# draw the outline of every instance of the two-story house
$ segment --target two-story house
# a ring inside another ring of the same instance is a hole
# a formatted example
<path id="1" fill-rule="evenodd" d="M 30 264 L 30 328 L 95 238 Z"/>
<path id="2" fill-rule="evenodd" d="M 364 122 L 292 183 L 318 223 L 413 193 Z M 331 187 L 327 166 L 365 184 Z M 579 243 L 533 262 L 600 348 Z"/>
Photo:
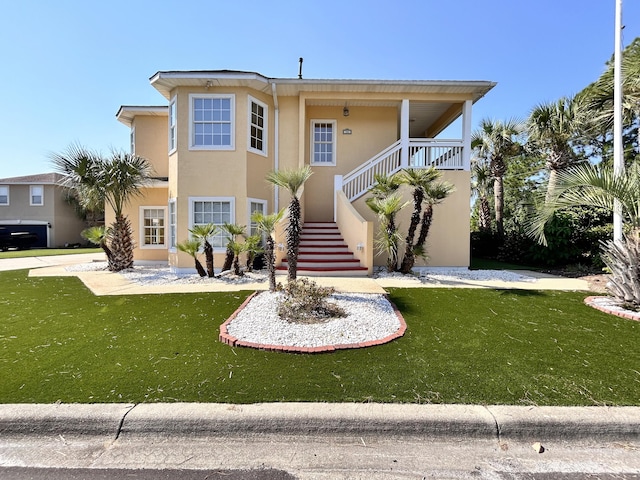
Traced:
<path id="1" fill-rule="evenodd" d="M 429 266 L 469 266 L 469 259 L 471 106 L 496 84 L 486 81 L 455 81 L 321 80 L 267 78 L 255 72 L 223 71 L 160 71 L 149 80 L 168 103 L 161 106 L 121 106 L 116 118 L 131 129 L 131 151 L 148 159 L 154 165 L 158 179 L 127 212 L 136 231 L 135 260 L 165 260 L 176 270 L 193 269 L 193 261 L 175 247 L 189 236 L 188 230 L 196 224 L 233 222 L 251 227 L 250 215 L 254 210 L 270 213 L 288 205 L 289 195 L 265 183 L 268 171 L 309 165 L 314 172 L 300 195 L 307 234 L 305 259 L 301 252 L 300 274 L 307 274 L 304 268 L 314 266 L 328 274 L 370 273 L 374 265 L 383 265 L 386 259 L 373 254 L 376 217 L 364 203 L 375 173 L 393 173 L 407 167 L 424 168 L 432 165 L 443 171 L 443 178 L 455 186 L 455 192 L 438 206 L 428 241 Z M 323 228 L 330 222 L 337 224 L 336 234 L 332 234 L 336 254 L 345 261 L 341 264 L 326 253 L 333 249 L 310 252 L 320 244 Z M 222 232 L 213 239 L 216 267 L 222 264 L 226 240 Z M 460 117 L 458 137 L 444 140 L 438 136 Z M 406 227 L 411 208 L 406 209 L 399 221 Z M 348 269 L 354 263 L 360 269 Z"/>

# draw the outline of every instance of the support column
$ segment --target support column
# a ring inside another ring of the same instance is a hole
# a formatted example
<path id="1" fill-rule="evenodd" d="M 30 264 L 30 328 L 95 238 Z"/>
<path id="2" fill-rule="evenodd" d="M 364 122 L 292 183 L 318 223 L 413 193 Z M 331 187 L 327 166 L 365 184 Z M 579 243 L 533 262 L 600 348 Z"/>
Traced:
<path id="1" fill-rule="evenodd" d="M 471 133 L 472 110 L 472 100 L 466 100 L 463 105 L 462 114 L 462 127 L 463 141 L 462 164 L 463 171 L 470 171 L 471 147 L 471 139 L 472 131 Z"/>
<path id="2" fill-rule="evenodd" d="M 400 130 L 401 149 L 400 153 L 401 167 L 406 169 L 409 165 L 409 99 L 402 99 L 400 120 L 401 121 Z"/>

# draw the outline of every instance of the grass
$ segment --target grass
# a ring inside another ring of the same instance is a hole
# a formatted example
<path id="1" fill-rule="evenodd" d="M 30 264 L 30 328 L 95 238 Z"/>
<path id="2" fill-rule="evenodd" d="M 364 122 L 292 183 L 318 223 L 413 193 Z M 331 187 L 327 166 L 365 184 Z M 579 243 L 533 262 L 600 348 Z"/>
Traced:
<path id="1" fill-rule="evenodd" d="M 103 251 L 99 248 L 59 248 L 57 249 L 53 248 L 51 249 L 41 249 L 19 250 L 11 250 L 3 252 L 0 252 L 0 259 L 7 258 L 18 258 L 42 256 L 65 255 L 93 253 L 100 253 Z"/>
<path id="2" fill-rule="evenodd" d="M 640 405 L 640 323 L 610 316 L 583 305 L 584 293 L 482 290 L 478 289 L 394 289 L 390 295 L 405 317 L 409 328 L 404 337 L 383 346 L 315 355 L 286 354 L 225 346 L 217 340 L 219 326 L 250 292 L 94 297 L 77 278 L 28 278 L 26 271 L 0 272 L 0 403 L 104 402 L 221 402 L 244 403 L 281 401 L 445 403 L 539 405 Z"/>

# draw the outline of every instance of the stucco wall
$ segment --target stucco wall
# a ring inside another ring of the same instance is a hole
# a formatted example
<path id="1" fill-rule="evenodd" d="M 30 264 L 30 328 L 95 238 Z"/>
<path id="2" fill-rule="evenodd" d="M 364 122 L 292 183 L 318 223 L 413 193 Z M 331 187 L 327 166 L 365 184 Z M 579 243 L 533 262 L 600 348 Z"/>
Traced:
<path id="1" fill-rule="evenodd" d="M 162 116 L 142 115 L 135 117 L 132 125 L 135 130 L 135 151 L 136 155 L 146 158 L 154 167 L 154 176 L 165 177 L 169 176 L 168 169 L 168 116 Z"/>

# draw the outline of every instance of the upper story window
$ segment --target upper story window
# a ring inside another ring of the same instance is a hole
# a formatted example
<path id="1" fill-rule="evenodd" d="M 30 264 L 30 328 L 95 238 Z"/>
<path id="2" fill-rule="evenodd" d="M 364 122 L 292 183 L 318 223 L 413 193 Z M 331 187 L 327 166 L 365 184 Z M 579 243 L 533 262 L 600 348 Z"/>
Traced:
<path id="1" fill-rule="evenodd" d="M 44 205 L 44 187 L 41 185 L 30 185 L 30 206 L 40 206 Z"/>
<path id="2" fill-rule="evenodd" d="M 169 105 L 168 116 L 169 123 L 168 142 L 169 154 L 176 150 L 177 146 L 176 141 L 177 128 L 176 121 L 176 112 L 177 114 L 176 105 L 176 97 L 173 97 Z"/>
<path id="3" fill-rule="evenodd" d="M 0 186 L 0 205 L 9 205 L 9 186 Z"/>
<path id="4" fill-rule="evenodd" d="M 235 207 L 235 201 L 234 197 L 190 197 L 190 228 L 196 225 L 204 225 L 211 223 L 219 227 L 226 223 L 234 223 L 235 219 L 234 211 Z M 227 236 L 219 229 L 218 233 L 210 238 L 209 241 L 214 248 L 220 249 L 225 248 L 229 240 Z"/>
<path id="5" fill-rule="evenodd" d="M 311 165 L 329 165 L 331 166 L 336 164 L 335 151 L 336 153 L 336 121 L 332 120 L 312 120 L 311 127 L 312 142 L 311 143 Z"/>
<path id="6" fill-rule="evenodd" d="M 231 95 L 209 94 L 190 94 L 190 148 L 208 150 L 234 150 L 235 127 L 234 122 L 235 96 Z"/>
<path id="7" fill-rule="evenodd" d="M 175 249 L 177 244 L 177 239 L 176 241 L 177 233 L 177 226 L 176 203 L 176 199 L 170 199 L 168 206 L 169 210 L 168 214 L 169 216 L 169 249 Z"/>
<path id="8" fill-rule="evenodd" d="M 130 151 L 131 155 L 135 155 L 135 127 L 133 127 L 131 128 L 130 137 Z"/>
<path id="9" fill-rule="evenodd" d="M 249 150 L 263 155 L 267 155 L 267 145 L 266 141 L 267 127 L 267 106 L 261 102 L 252 97 L 249 97 Z"/>
<path id="10" fill-rule="evenodd" d="M 165 248 L 165 207 L 141 207 L 141 248 Z"/>

